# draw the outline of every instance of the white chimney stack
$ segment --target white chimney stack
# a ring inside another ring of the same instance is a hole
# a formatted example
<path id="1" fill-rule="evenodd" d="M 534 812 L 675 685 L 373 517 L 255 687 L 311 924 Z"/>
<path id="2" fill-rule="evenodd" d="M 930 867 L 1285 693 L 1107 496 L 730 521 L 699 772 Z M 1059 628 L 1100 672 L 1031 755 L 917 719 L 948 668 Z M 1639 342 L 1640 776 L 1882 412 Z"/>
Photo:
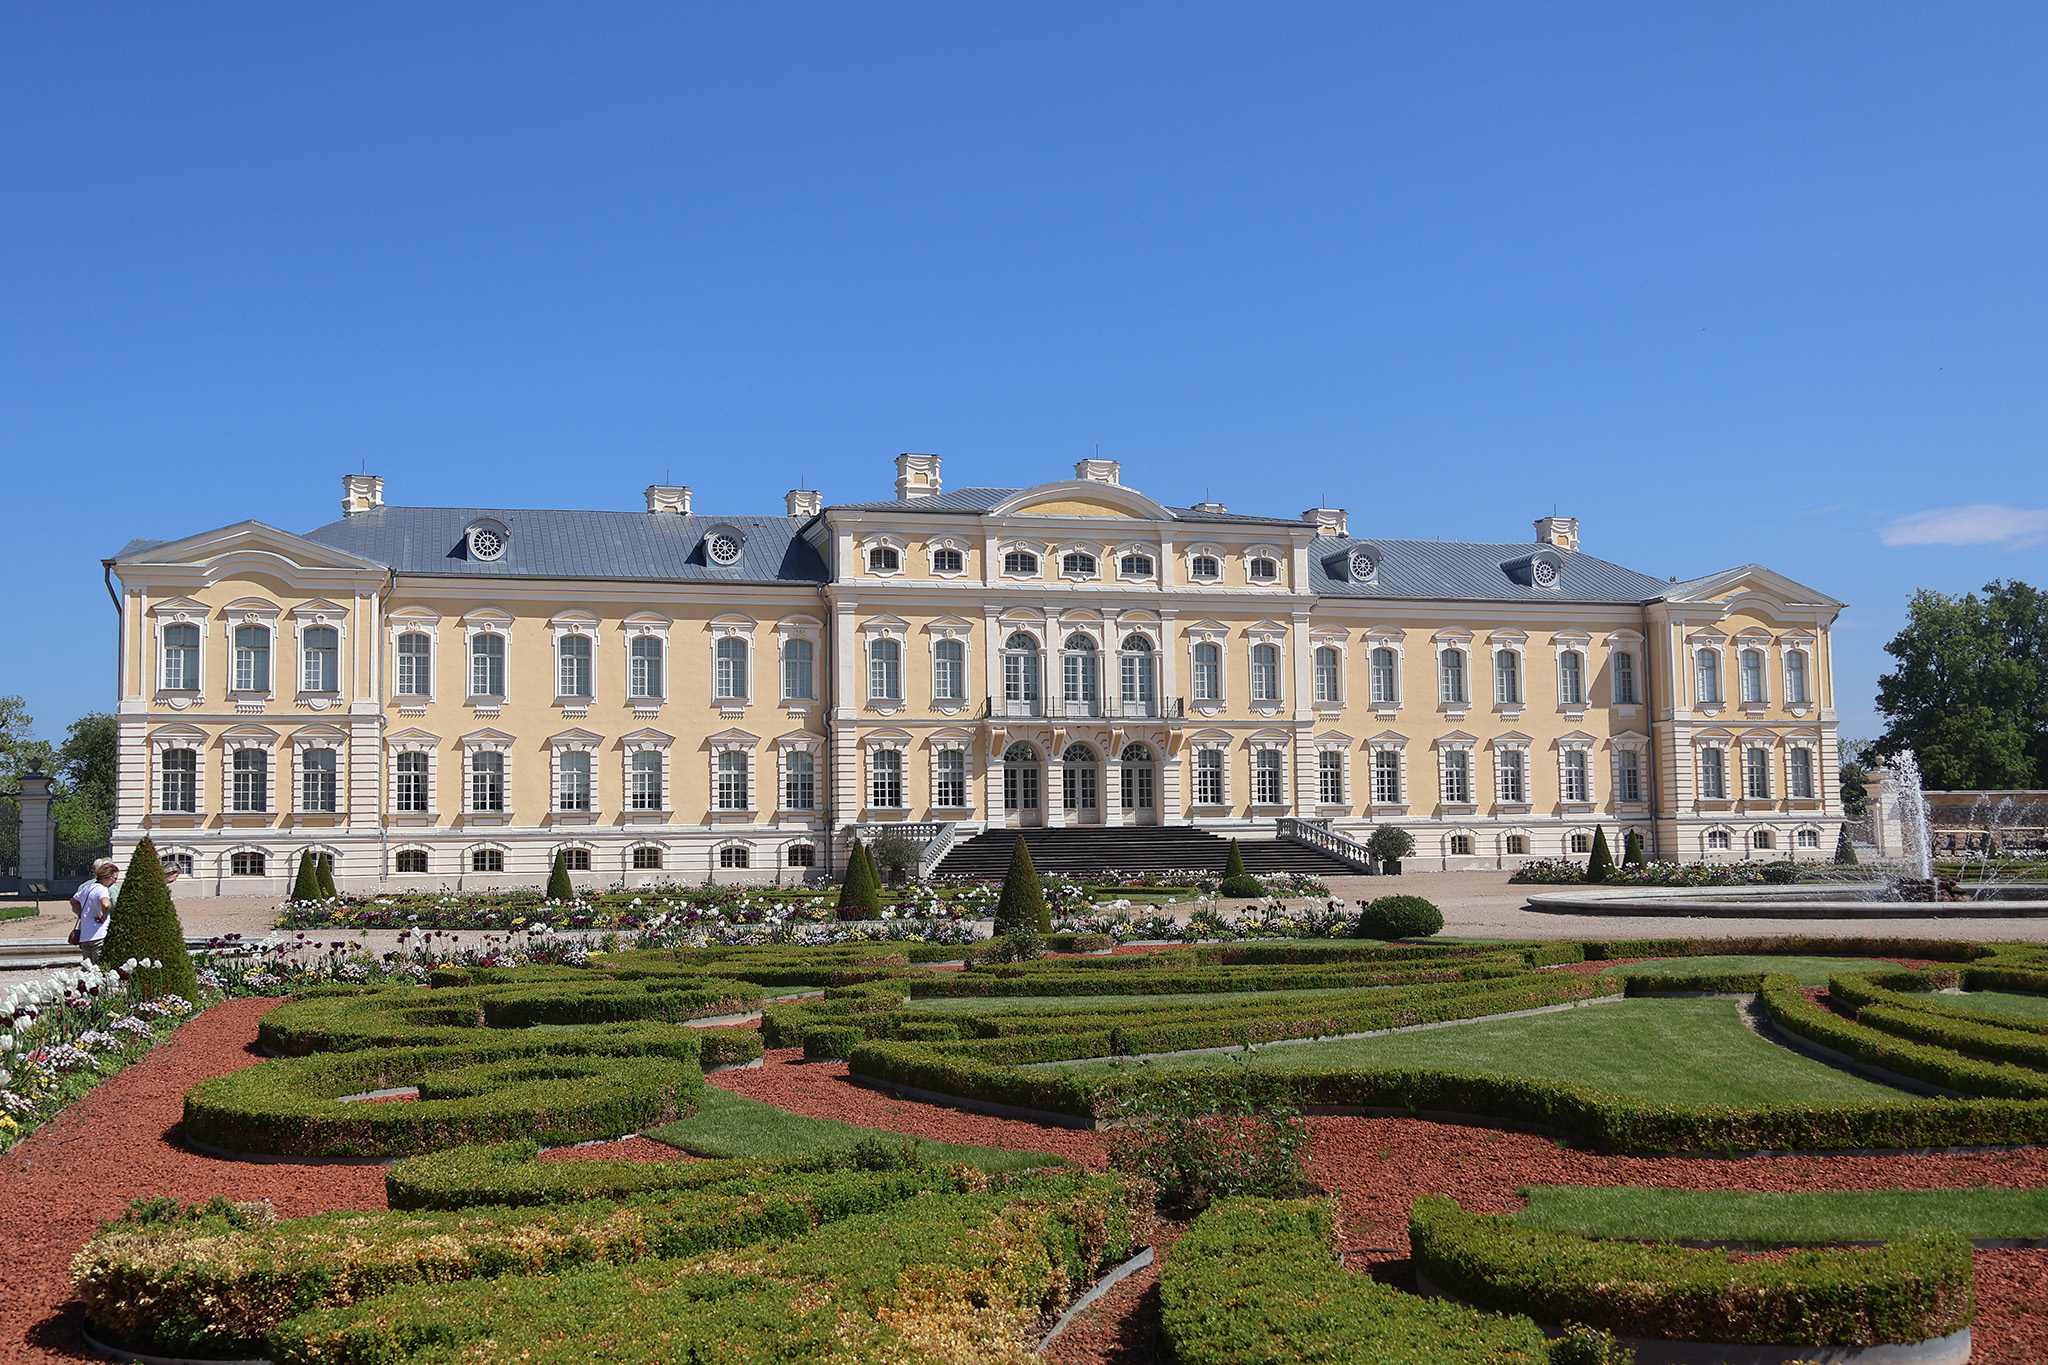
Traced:
<path id="1" fill-rule="evenodd" d="M 1120 485 L 1120 465 L 1118 461 L 1091 457 L 1078 462 L 1074 465 L 1076 480 L 1097 482 L 1113 485 Z"/>
<path id="2" fill-rule="evenodd" d="M 645 489 L 646 509 L 649 513 L 688 515 L 691 510 L 691 490 L 688 486 L 650 485 Z"/>
<path id="3" fill-rule="evenodd" d="M 899 501 L 915 500 L 937 495 L 943 488 L 940 473 L 941 458 L 935 454 L 904 453 L 896 456 L 896 496 Z"/>
<path id="4" fill-rule="evenodd" d="M 822 511 L 822 497 L 819 492 L 807 490 L 789 490 L 785 496 L 787 515 L 792 518 L 815 516 Z"/>
<path id="5" fill-rule="evenodd" d="M 1316 525 L 1318 537 L 1348 537 L 1348 512 L 1344 509 L 1318 507 L 1302 512 L 1302 521 Z"/>
<path id="6" fill-rule="evenodd" d="M 1555 516 L 1537 518 L 1534 524 L 1537 541 L 1565 550 L 1577 552 L 1579 545 L 1578 522 L 1576 518 Z"/>
<path id="7" fill-rule="evenodd" d="M 373 475 L 344 475 L 344 496 L 342 502 L 342 509 L 345 516 L 383 508 L 383 477 Z"/>

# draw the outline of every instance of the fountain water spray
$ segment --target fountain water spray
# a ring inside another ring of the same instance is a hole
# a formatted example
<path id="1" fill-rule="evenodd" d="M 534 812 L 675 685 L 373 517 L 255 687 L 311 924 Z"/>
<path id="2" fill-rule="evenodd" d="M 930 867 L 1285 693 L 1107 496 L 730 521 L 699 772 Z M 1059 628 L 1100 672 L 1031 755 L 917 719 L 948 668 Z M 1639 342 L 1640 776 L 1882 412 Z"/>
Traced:
<path id="1" fill-rule="evenodd" d="M 1914 751 L 1904 749 L 1893 760 L 1883 775 L 1883 790 L 1886 806 L 1897 813 L 1907 863 L 1913 870 L 1913 876 L 1922 881 L 1931 882 L 1933 875 L 1932 841 L 1928 808 L 1923 795 L 1921 774 Z"/>

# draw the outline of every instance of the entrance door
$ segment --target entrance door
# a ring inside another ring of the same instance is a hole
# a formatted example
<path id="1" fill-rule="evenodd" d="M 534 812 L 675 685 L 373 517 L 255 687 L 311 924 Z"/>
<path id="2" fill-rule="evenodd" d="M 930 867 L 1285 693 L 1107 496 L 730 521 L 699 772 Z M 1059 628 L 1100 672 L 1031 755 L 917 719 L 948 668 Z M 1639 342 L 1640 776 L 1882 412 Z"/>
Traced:
<path id="1" fill-rule="evenodd" d="M 1128 824 L 1150 825 L 1159 823 L 1155 788 L 1156 770 L 1153 753 L 1146 744 L 1133 743 L 1126 746 L 1120 755 L 1120 799 L 1124 822 Z"/>
<path id="2" fill-rule="evenodd" d="M 1081 825 L 1102 824 L 1099 757 L 1092 747 L 1082 742 L 1068 745 L 1061 755 L 1062 804 L 1068 823 Z"/>
<path id="3" fill-rule="evenodd" d="M 1005 750 L 1003 756 L 1004 823 L 1011 827 L 1039 827 L 1045 823 L 1041 793 L 1041 770 L 1039 757 L 1033 745 L 1019 742 Z"/>

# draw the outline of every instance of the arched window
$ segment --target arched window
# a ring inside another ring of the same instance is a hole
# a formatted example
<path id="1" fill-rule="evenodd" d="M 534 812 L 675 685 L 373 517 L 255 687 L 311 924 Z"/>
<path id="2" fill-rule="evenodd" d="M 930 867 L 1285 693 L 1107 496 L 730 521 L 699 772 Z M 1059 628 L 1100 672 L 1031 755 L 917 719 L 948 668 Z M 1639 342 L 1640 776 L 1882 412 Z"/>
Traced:
<path id="1" fill-rule="evenodd" d="M 1730 832 L 1726 830 L 1709 830 L 1705 838 L 1705 847 L 1709 850 L 1728 850 L 1731 846 Z"/>
<path id="2" fill-rule="evenodd" d="M 567 848 L 560 851 L 565 870 L 573 872 L 587 872 L 591 870 L 591 854 L 588 848 Z"/>
<path id="3" fill-rule="evenodd" d="M 1804 651 L 1793 650 L 1784 655 L 1785 700 L 1788 705 L 1805 705 L 1809 703 L 1807 656 Z"/>
<path id="4" fill-rule="evenodd" d="M 1280 700 L 1279 660 L 1277 647 L 1270 644 L 1255 644 L 1250 651 L 1250 670 L 1251 700 L 1255 702 L 1276 702 Z"/>
<path id="5" fill-rule="evenodd" d="M 469 754 L 471 810 L 477 812 L 501 812 L 505 810 L 505 768 L 504 755 L 496 751 L 478 750 Z"/>
<path id="6" fill-rule="evenodd" d="M 199 687 L 199 627 L 189 623 L 176 623 L 162 627 L 163 689 L 169 691 L 194 691 Z"/>
<path id="7" fill-rule="evenodd" d="M 1068 810 L 1092 811 L 1098 808 L 1098 776 L 1096 752 L 1086 744 L 1076 743 L 1068 746 L 1061 754 L 1062 770 L 1062 806 Z"/>
<path id="8" fill-rule="evenodd" d="M 1063 575 L 1091 577 L 1097 573 L 1098 563 L 1096 558 L 1093 554 L 1077 551 L 1070 551 L 1063 555 L 1061 563 L 1061 571 Z"/>
<path id="9" fill-rule="evenodd" d="M 1617 651 L 1612 656 L 1613 700 L 1618 704 L 1636 704 L 1638 700 L 1636 681 L 1635 659 L 1631 651 Z"/>
<path id="10" fill-rule="evenodd" d="M 1398 704 L 1398 660 L 1396 651 L 1390 648 L 1381 647 L 1373 649 L 1370 656 L 1371 698 L 1374 703 Z"/>
<path id="11" fill-rule="evenodd" d="M 335 627 L 315 626 L 303 630 L 301 650 L 302 656 L 301 690 L 307 692 L 331 693 L 338 691 L 338 632 Z"/>
<path id="12" fill-rule="evenodd" d="M 1701 704 L 1716 704 L 1722 700 L 1720 680 L 1720 653 L 1712 648 L 1699 648 L 1695 656 L 1696 674 L 1695 693 L 1697 702 Z"/>
<path id="13" fill-rule="evenodd" d="M 1327 749 L 1318 753 L 1318 802 L 1323 805 L 1339 805 L 1345 802 L 1344 756 L 1340 751 Z"/>
<path id="14" fill-rule="evenodd" d="M 239 812 L 263 812 L 268 810 L 268 753 L 260 748 L 246 747 L 234 751 L 232 765 L 233 779 L 232 810 Z"/>
<path id="15" fill-rule="evenodd" d="M 896 548 L 889 546 L 877 546 L 869 549 L 867 558 L 869 571 L 873 573 L 894 573 L 900 569 L 900 556 Z"/>
<path id="16" fill-rule="evenodd" d="M 1220 577 L 1220 564 L 1214 556 L 1202 554 L 1190 558 L 1190 577 L 1196 580 L 1213 580 Z"/>
<path id="17" fill-rule="evenodd" d="M 902 752 L 892 749 L 875 749 L 870 752 L 869 760 L 870 778 L 870 806 L 877 808 L 901 808 L 904 804 L 903 793 Z"/>
<path id="18" fill-rule="evenodd" d="M 1005 810 L 1011 811 L 1036 811 L 1039 807 L 1039 778 L 1038 755 L 1032 744 L 1018 742 L 1007 747 L 1002 755 Z"/>
<path id="19" fill-rule="evenodd" d="M 478 873 L 496 873 L 504 871 L 504 850 L 487 848 L 471 850 L 470 871 Z"/>
<path id="20" fill-rule="evenodd" d="M 234 634 L 235 690 L 245 692 L 260 692 L 270 690 L 270 630 L 260 625 L 243 625 L 236 628 Z"/>
<path id="21" fill-rule="evenodd" d="M 783 697 L 794 701 L 815 699 L 814 664 L 815 649 L 812 641 L 805 639 L 790 639 L 783 646 Z"/>
<path id="22" fill-rule="evenodd" d="M 1449 849 L 1451 856 L 1471 856 L 1473 852 L 1473 839 L 1471 835 L 1458 834 L 1450 836 Z"/>
<path id="23" fill-rule="evenodd" d="M 1278 579 L 1278 564 L 1274 559 L 1258 555 L 1250 560 L 1248 566 L 1248 576 L 1251 581 L 1260 583 L 1273 582 Z"/>
<path id="24" fill-rule="evenodd" d="M 266 875 L 266 860 L 263 852 L 235 852 L 230 855 L 230 875 L 261 877 Z"/>
<path id="25" fill-rule="evenodd" d="M 300 756 L 301 782 L 301 810 L 308 812 L 320 813 L 335 812 L 337 807 L 338 754 L 332 748 L 313 748 L 302 751 Z"/>
<path id="26" fill-rule="evenodd" d="M 664 696 L 663 642 L 658 636 L 643 635 L 632 638 L 629 647 L 629 697 L 658 700 Z"/>
<path id="27" fill-rule="evenodd" d="M 968 806 L 966 774 L 966 752 L 960 749 L 941 749 L 933 755 L 935 767 L 934 802 L 936 806 L 950 808 L 963 808 Z"/>
<path id="28" fill-rule="evenodd" d="M 1375 804 L 1394 805 L 1402 802 L 1401 753 L 1392 749 L 1378 749 L 1373 754 L 1373 800 Z"/>
<path id="29" fill-rule="evenodd" d="M 1522 700 L 1520 657 L 1516 651 L 1503 648 L 1495 652 L 1495 684 L 1496 704 L 1520 704 Z"/>
<path id="30" fill-rule="evenodd" d="M 1122 639 L 1120 649 L 1120 669 L 1121 699 L 1127 708 L 1136 708 L 1139 714 L 1149 714 L 1155 699 L 1155 662 L 1151 638 L 1139 633 L 1130 633 Z"/>
<path id="31" fill-rule="evenodd" d="M 557 646 L 558 660 L 558 695 L 564 698 L 589 699 L 592 695 L 592 643 L 590 637 L 579 634 L 569 634 L 561 636 Z"/>
<path id="32" fill-rule="evenodd" d="M 964 559 L 961 551 L 955 549 L 941 548 L 934 551 L 932 557 L 932 568 L 934 573 L 942 574 L 959 573 L 964 570 Z"/>
<path id="33" fill-rule="evenodd" d="M 1063 694 L 1069 713 L 1093 714 L 1099 699 L 1099 661 L 1095 642 L 1084 633 L 1076 632 L 1065 639 L 1063 650 Z"/>
<path id="34" fill-rule="evenodd" d="M 1565 650 L 1558 655 L 1559 702 L 1568 705 L 1582 705 L 1585 699 L 1584 676 L 1584 655 L 1575 650 Z"/>
<path id="35" fill-rule="evenodd" d="M 791 750 L 785 754 L 783 763 L 784 779 L 783 808 L 787 810 L 811 810 L 817 807 L 816 782 L 816 760 L 812 753 L 802 750 Z"/>
<path id="36" fill-rule="evenodd" d="M 1039 573 L 1039 562 L 1037 554 L 1023 550 L 1012 550 L 1005 553 L 1003 563 L 1003 573 L 1015 575 L 1035 575 Z"/>
<path id="37" fill-rule="evenodd" d="M 197 787 L 197 752 L 189 747 L 164 750 L 160 759 L 160 810 L 175 813 L 196 813 Z"/>
<path id="38" fill-rule="evenodd" d="M 947 639 L 936 642 L 933 647 L 933 698 L 940 701 L 957 701 L 965 698 L 964 666 L 965 650 L 963 641 Z"/>
<path id="39" fill-rule="evenodd" d="M 1467 702 L 1465 655 L 1463 650 L 1455 648 L 1444 648 L 1440 653 L 1440 702 L 1461 704 Z"/>
<path id="40" fill-rule="evenodd" d="M 399 636 L 397 642 L 397 694 L 401 696 L 427 696 L 431 694 L 431 638 L 423 633 L 407 632 Z"/>
<path id="41" fill-rule="evenodd" d="M 735 811 L 750 809 L 750 799 L 747 753 L 737 750 L 723 750 L 717 755 L 716 788 L 717 809 Z"/>
<path id="42" fill-rule="evenodd" d="M 1121 807 L 1126 810 L 1150 810 L 1154 808 L 1154 757 L 1150 747 L 1142 743 L 1133 742 L 1124 746 L 1120 754 L 1120 787 Z"/>
<path id="43" fill-rule="evenodd" d="M 786 854 L 786 863 L 790 868 L 812 868 L 816 866 L 816 848 L 810 844 L 789 844 Z"/>
<path id="44" fill-rule="evenodd" d="M 715 646 L 714 698 L 721 700 L 744 700 L 749 696 L 750 688 L 747 641 L 734 637 L 718 639 Z"/>
<path id="45" fill-rule="evenodd" d="M 631 755 L 629 770 L 629 804 L 632 809 L 655 811 L 664 809 L 664 794 L 663 754 L 657 750 L 638 750 Z"/>
<path id="46" fill-rule="evenodd" d="M 1763 850 L 1773 849 L 1775 845 L 1773 832 L 1766 829 L 1759 829 L 1752 831 L 1751 846 L 1756 849 Z"/>
<path id="47" fill-rule="evenodd" d="M 1005 702 L 1011 714 L 1034 714 L 1040 699 L 1040 666 L 1037 640 L 1027 633 L 1019 631 L 1009 636 L 1005 643 L 1003 659 Z"/>
<path id="48" fill-rule="evenodd" d="M 1317 703 L 1334 704 L 1341 702 L 1342 654 L 1336 647 L 1324 646 L 1315 650 L 1313 658 L 1313 678 L 1314 698 Z"/>
<path id="49" fill-rule="evenodd" d="M 1761 703 L 1767 701 L 1767 692 L 1763 652 L 1755 649 L 1744 649 L 1739 656 L 1742 701 L 1746 703 Z"/>
<path id="50" fill-rule="evenodd" d="M 431 810 L 431 796 L 429 780 L 429 754 L 410 749 L 398 754 L 396 760 L 395 808 L 400 813 L 425 813 Z"/>
<path id="51" fill-rule="evenodd" d="M 1149 578 L 1155 573 L 1155 562 L 1150 555 L 1132 553 L 1122 556 L 1119 566 L 1120 575 L 1125 578 Z"/>
<path id="52" fill-rule="evenodd" d="M 720 866 L 724 868 L 747 869 L 750 865 L 750 850 L 743 846 L 734 846 L 723 847 L 719 852 Z"/>
<path id="53" fill-rule="evenodd" d="M 479 697 L 503 697 L 505 693 L 505 641 L 504 636 L 487 631 L 471 638 L 471 661 L 470 694 Z"/>
<path id="54" fill-rule="evenodd" d="M 639 846 L 632 850 L 631 861 L 634 870 L 660 870 L 663 866 L 663 850 L 656 846 Z"/>
<path id="55" fill-rule="evenodd" d="M 1276 749 L 1262 748 L 1255 751 L 1252 756 L 1253 801 L 1261 805 L 1285 805 L 1282 752 Z"/>
<path id="56" fill-rule="evenodd" d="M 900 700 L 902 696 L 901 673 L 901 647 L 899 641 L 883 638 L 871 640 L 869 647 L 869 696 L 871 700 Z"/>
<path id="57" fill-rule="evenodd" d="M 428 856 L 425 850 L 400 850 L 395 854 L 394 869 L 399 874 L 425 874 L 428 870 Z"/>
<path id="58" fill-rule="evenodd" d="M 1223 698 L 1222 683 L 1221 646 L 1212 642 L 1202 642 L 1194 645 L 1192 653 L 1193 660 L 1192 695 L 1197 701 L 1220 702 Z"/>
<path id="59" fill-rule="evenodd" d="M 1708 800 L 1726 800 L 1725 752 L 1719 747 L 1707 747 L 1700 750 L 1700 777 L 1699 786 L 1700 798 Z"/>
<path id="60" fill-rule="evenodd" d="M 592 755 L 586 751 L 562 751 L 557 757 L 557 809 L 566 812 L 589 812 L 592 807 L 591 785 L 592 767 Z"/>

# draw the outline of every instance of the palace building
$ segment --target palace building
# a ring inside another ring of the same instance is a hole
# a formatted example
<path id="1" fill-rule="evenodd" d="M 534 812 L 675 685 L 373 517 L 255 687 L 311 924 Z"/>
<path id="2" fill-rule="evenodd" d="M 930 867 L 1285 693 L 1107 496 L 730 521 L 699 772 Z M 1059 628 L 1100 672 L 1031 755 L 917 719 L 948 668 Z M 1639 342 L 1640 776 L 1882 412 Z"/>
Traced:
<path id="1" fill-rule="evenodd" d="M 830 874 L 859 832 L 898 823 L 938 854 L 963 836 L 1010 827 L 1188 826 L 1357 854 L 1352 842 L 1389 823 L 1410 831 L 1421 868 L 1494 868 L 1587 852 L 1597 825 L 1615 844 L 1635 830 L 1653 856 L 1680 860 L 1825 856 L 1841 824 L 1830 629 L 1843 603 L 1753 564 L 1679 583 L 1582 554 L 1575 520 L 1547 516 L 1518 544 L 1355 537 L 1342 510 L 1316 507 L 1295 518 L 1239 514 L 1216 502 L 1170 507 L 1122 483 L 1115 461 L 1082 460 L 1073 478 L 1026 488 L 943 489 L 937 455 L 899 455 L 893 499 L 826 506 L 817 492 L 791 491 L 783 515 L 701 514 L 686 487 L 650 486 L 643 512 L 386 506 L 381 477 L 346 476 L 342 518 L 298 535 L 249 521 L 170 541 L 136 540 L 106 563 L 120 603 L 118 859 L 146 834 L 187 874 L 180 894 L 281 893 L 305 849 L 327 854 L 343 889 L 539 884 L 558 853 L 588 882 L 789 880 Z"/>

